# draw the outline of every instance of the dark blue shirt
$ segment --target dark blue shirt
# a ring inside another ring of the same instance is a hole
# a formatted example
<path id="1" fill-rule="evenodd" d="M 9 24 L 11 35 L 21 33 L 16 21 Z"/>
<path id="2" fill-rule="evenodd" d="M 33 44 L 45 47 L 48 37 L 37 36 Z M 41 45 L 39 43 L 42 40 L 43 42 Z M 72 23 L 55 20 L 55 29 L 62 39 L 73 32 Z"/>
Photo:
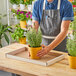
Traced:
<path id="1" fill-rule="evenodd" d="M 60 10 L 60 14 L 61 20 L 72 20 L 70 21 L 74 20 L 73 16 L 74 16 L 73 12 L 73 8 L 71 3 L 67 0 L 61 0 Z M 38 0 L 36 1 L 35 1 L 33 9 L 32 18 L 34 20 L 38 21 L 40 25 L 40 22 L 42 18 L 43 4 L 44 0 Z M 51 3 L 50 3 L 46 0 L 45 6 L 45 10 L 49 10 L 53 9 L 56 10 L 58 5 L 58 0 L 55 0 Z"/>

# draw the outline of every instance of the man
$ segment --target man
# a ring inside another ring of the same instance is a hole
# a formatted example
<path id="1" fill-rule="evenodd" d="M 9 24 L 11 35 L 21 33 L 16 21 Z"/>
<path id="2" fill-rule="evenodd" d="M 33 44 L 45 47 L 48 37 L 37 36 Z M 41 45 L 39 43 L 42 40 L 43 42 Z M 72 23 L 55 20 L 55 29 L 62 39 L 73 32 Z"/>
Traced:
<path id="1" fill-rule="evenodd" d="M 68 30 L 70 22 L 73 20 L 73 11 L 72 4 L 67 0 L 37 0 L 34 5 L 33 10 L 33 15 L 32 13 L 33 17 L 32 15 L 33 22 L 35 26 L 34 27 L 37 31 L 39 27 L 40 26 L 42 33 L 43 37 L 42 44 L 43 44 L 45 45 L 43 49 L 38 52 L 37 56 L 41 57 L 47 54 L 50 50 L 54 49 L 60 51 L 65 51 L 66 47 L 66 38 L 68 37 L 66 37 Z"/>

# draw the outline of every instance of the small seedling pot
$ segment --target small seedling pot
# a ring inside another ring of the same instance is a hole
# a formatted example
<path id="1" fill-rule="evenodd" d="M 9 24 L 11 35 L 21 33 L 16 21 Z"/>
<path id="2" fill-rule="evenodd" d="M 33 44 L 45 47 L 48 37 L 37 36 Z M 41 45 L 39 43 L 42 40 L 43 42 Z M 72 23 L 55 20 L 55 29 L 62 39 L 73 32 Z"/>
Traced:
<path id="1" fill-rule="evenodd" d="M 13 4 L 13 9 L 17 9 L 18 7 L 18 5 L 14 4 Z"/>
<path id="2" fill-rule="evenodd" d="M 76 57 L 75 57 L 68 55 L 68 57 L 70 68 L 75 69 L 76 69 Z"/>
<path id="3" fill-rule="evenodd" d="M 20 21 L 20 27 L 22 28 L 26 28 L 27 22 L 26 24 L 26 20 L 24 21 Z"/>
<path id="4" fill-rule="evenodd" d="M 34 47 L 36 48 L 32 47 L 29 47 L 30 57 L 32 59 L 36 59 L 37 60 L 41 58 L 37 56 L 37 53 L 43 48 L 41 47 Z"/>
<path id="5" fill-rule="evenodd" d="M 20 10 L 24 10 L 25 8 L 25 4 L 20 4 Z"/>
<path id="6" fill-rule="evenodd" d="M 26 37 L 22 37 L 24 38 L 20 38 L 19 41 L 20 44 L 26 44 Z"/>
<path id="7" fill-rule="evenodd" d="M 32 9 L 32 5 L 29 5 L 27 6 L 29 11 L 33 10 Z"/>

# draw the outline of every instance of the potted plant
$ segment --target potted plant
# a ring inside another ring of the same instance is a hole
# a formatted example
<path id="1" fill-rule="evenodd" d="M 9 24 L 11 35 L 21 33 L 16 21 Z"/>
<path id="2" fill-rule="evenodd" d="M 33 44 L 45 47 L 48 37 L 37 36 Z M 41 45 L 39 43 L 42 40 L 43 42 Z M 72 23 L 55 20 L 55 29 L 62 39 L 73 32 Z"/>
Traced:
<path id="1" fill-rule="evenodd" d="M 28 20 L 32 20 L 32 13 L 31 12 L 21 11 L 19 10 L 15 11 L 17 10 L 12 10 L 13 14 L 14 12 L 16 17 L 18 17 L 16 18 L 20 20 L 20 27 L 22 28 L 26 28 L 27 22 Z"/>
<path id="2" fill-rule="evenodd" d="M 24 0 L 20 0 L 20 10 L 24 10 L 25 8 L 25 1 Z"/>
<path id="3" fill-rule="evenodd" d="M 12 39 L 17 41 L 18 42 L 22 44 L 26 44 L 26 36 L 24 35 L 26 31 L 22 29 L 17 25 L 16 24 L 15 30 L 11 35 Z"/>
<path id="4" fill-rule="evenodd" d="M 27 5 L 29 11 L 33 10 L 32 9 L 32 2 L 35 0 L 26 0 L 25 4 Z"/>
<path id="5" fill-rule="evenodd" d="M 76 17 L 75 17 L 73 22 L 71 24 L 72 33 L 70 34 L 69 34 L 67 42 L 67 47 L 69 55 L 68 57 L 69 59 L 69 64 L 71 68 L 76 69 Z"/>
<path id="6" fill-rule="evenodd" d="M 10 0 L 10 3 L 13 4 L 13 9 L 17 9 L 18 8 L 19 0 Z"/>
<path id="7" fill-rule="evenodd" d="M 42 34 L 39 28 L 37 33 L 36 30 L 32 28 L 26 33 L 26 37 L 28 41 L 29 46 L 30 58 L 33 59 L 39 59 L 41 58 L 37 56 L 38 50 L 39 52 L 42 48 L 41 46 L 42 38 Z"/>

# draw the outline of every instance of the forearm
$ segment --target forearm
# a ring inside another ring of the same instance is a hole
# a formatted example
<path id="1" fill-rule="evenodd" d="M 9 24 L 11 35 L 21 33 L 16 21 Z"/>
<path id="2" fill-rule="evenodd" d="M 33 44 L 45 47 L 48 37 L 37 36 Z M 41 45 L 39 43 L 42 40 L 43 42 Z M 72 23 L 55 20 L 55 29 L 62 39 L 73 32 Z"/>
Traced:
<path id="1" fill-rule="evenodd" d="M 48 45 L 50 51 L 51 50 L 53 49 L 62 42 L 66 36 L 68 31 L 65 32 L 64 30 L 64 32 L 60 32 L 53 42 L 52 43 Z"/>
<path id="2" fill-rule="evenodd" d="M 61 25 L 61 29 L 60 33 L 56 36 L 55 40 L 50 44 L 48 46 L 49 50 L 51 50 L 55 48 L 57 46 L 63 41 L 67 34 L 68 33 L 69 25 L 71 21 L 63 21 Z"/>
<path id="3" fill-rule="evenodd" d="M 39 25 L 38 21 L 33 20 L 32 22 L 33 24 L 32 25 L 35 30 L 36 28 L 36 31 L 38 31 Z"/>

